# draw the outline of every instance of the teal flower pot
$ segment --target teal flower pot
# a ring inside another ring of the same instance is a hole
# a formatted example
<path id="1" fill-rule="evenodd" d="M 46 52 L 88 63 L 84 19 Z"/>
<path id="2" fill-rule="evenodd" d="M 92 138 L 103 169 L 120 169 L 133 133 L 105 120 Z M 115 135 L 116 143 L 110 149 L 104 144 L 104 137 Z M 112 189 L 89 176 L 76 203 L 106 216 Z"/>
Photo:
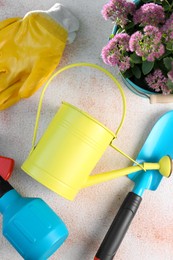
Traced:
<path id="1" fill-rule="evenodd" d="M 125 78 L 121 75 L 123 81 L 128 88 L 134 93 L 142 97 L 147 98 L 148 98 L 148 95 L 156 94 L 157 96 L 157 93 L 156 92 L 147 90 L 141 86 L 140 86 L 136 84 L 128 78 Z M 117 30 L 117 26 L 115 25 L 112 32 L 112 35 L 115 35 Z M 140 3 L 142 1 L 138 0 L 133 0 L 133 1 L 136 5 Z"/>

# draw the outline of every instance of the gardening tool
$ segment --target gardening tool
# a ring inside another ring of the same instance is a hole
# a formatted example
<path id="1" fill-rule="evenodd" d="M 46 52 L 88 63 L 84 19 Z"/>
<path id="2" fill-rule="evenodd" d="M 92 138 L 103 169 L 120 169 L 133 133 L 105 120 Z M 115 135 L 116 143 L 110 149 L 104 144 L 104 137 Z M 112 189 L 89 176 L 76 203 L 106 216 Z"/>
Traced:
<path id="1" fill-rule="evenodd" d="M 0 211 L 3 216 L 3 221 L 2 230 L 3 234 L 6 238 L 24 259 L 29 260 L 45 260 L 53 254 L 62 244 L 66 239 L 68 235 L 68 231 L 64 223 L 56 214 L 42 199 L 36 198 L 25 198 L 20 195 L 10 184 L 1 177 L 0 178 Z"/>
<path id="2" fill-rule="evenodd" d="M 132 220 L 135 215 L 142 200 L 142 195 L 146 189 L 151 190 L 156 190 L 161 182 L 163 176 L 162 173 L 156 170 L 150 170 L 146 172 L 140 171 L 137 173 L 128 174 L 128 178 L 134 182 L 134 187 L 132 191 L 133 192 L 129 192 L 112 223 L 101 245 L 96 254 L 95 260 L 112 260 L 116 253 L 119 247 L 122 240 L 125 235 Z M 150 133 L 137 157 L 137 161 L 141 163 L 145 161 L 157 161 L 161 158 L 166 154 L 173 158 L 173 110 L 163 115 L 157 122 Z M 172 171 L 172 162 L 169 160 L 166 161 L 166 167 L 170 168 L 170 172 Z M 166 176 L 169 177 L 170 173 Z"/>
<path id="3" fill-rule="evenodd" d="M 38 109 L 34 134 L 32 149 L 28 157 L 22 165 L 23 170 L 32 177 L 53 191 L 72 201 L 81 188 L 85 187 L 105 181 L 113 179 L 120 176 L 126 175 L 131 172 L 148 169 L 160 169 L 160 163 L 140 165 L 127 155 L 111 143 L 116 137 L 123 123 L 126 109 L 126 105 L 124 93 L 119 83 L 108 71 L 97 65 L 85 63 L 79 63 L 66 66 L 53 75 L 43 90 Z M 77 66 L 89 66 L 100 70 L 111 78 L 119 89 L 123 100 L 123 113 L 120 124 L 115 134 L 98 121 L 85 112 L 66 102 L 63 103 L 40 140 L 36 146 L 35 142 L 43 96 L 46 89 L 53 78 L 63 71 Z M 89 176 L 92 170 L 106 149 L 109 145 L 114 149 L 118 151 L 129 159 L 136 163 L 136 166 L 95 175 L 93 176 Z"/>
<path id="4" fill-rule="evenodd" d="M 150 91 L 143 89 L 135 84 L 130 79 L 122 77 L 123 82 L 124 82 L 129 89 L 135 94 L 144 98 L 150 99 L 149 100 L 151 104 L 160 103 L 164 103 L 162 104 L 168 103 L 172 103 L 173 101 L 173 94 L 171 94 L 167 95 L 154 93 Z"/>
<path id="5" fill-rule="evenodd" d="M 4 180 L 8 180 L 11 176 L 14 166 L 14 160 L 11 158 L 6 157 L 2 156 L 0 156 L 0 175 Z"/>

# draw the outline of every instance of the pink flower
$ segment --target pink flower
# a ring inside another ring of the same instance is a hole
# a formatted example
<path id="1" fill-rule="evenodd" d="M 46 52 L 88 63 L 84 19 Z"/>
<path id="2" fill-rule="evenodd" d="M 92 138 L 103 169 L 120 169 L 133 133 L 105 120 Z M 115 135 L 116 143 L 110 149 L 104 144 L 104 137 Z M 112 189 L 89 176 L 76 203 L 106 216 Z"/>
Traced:
<path id="1" fill-rule="evenodd" d="M 173 40 L 173 14 L 172 14 L 169 19 L 167 19 L 165 24 L 162 26 L 161 31 L 164 35 L 165 37 L 166 42 L 172 42 Z"/>
<path id="2" fill-rule="evenodd" d="M 165 77 L 160 69 L 155 70 L 152 74 L 151 72 L 146 78 L 145 76 L 145 79 L 150 88 L 154 90 L 155 92 L 159 92 L 162 91 L 162 93 L 166 95 L 166 94 L 170 94 L 170 90 L 168 88 L 166 84 L 168 79 Z"/>
<path id="3" fill-rule="evenodd" d="M 165 19 L 165 15 L 163 7 L 159 5 L 152 3 L 146 3 L 148 4 L 143 4 L 135 13 L 133 17 L 133 20 L 135 24 L 140 24 L 144 26 L 147 25 L 151 25 L 156 26 L 161 23 L 164 23 Z"/>
<path id="4" fill-rule="evenodd" d="M 135 9 L 135 4 L 131 2 L 127 2 L 126 0 L 110 0 L 110 2 L 109 3 L 104 5 L 102 10 L 101 12 L 105 20 L 107 20 L 109 19 L 116 23 L 118 25 L 122 27 L 127 24 L 128 20 L 128 15 L 131 14 L 131 15 L 134 13 Z"/>
<path id="5" fill-rule="evenodd" d="M 143 34 L 139 31 L 135 32 L 135 33 L 131 35 L 129 43 L 129 47 L 131 52 L 134 52 L 135 51 L 138 56 L 143 56 L 143 54 L 144 54 L 140 45 L 141 45 L 140 43 L 142 42 L 143 38 Z"/>
<path id="6" fill-rule="evenodd" d="M 144 35 L 142 32 L 138 31 L 131 35 L 130 39 L 129 44 L 130 51 L 134 52 L 139 56 L 144 58 L 149 61 L 155 61 L 155 59 L 160 57 L 164 54 L 165 50 L 164 46 L 161 42 L 162 34 L 157 27 L 148 25 L 149 26 L 145 26 L 143 30 L 144 31 Z"/>
<path id="7" fill-rule="evenodd" d="M 101 55 L 104 62 L 109 65 L 114 66 L 118 65 L 119 69 L 124 72 L 125 71 L 130 68 L 130 58 L 127 53 L 129 50 L 129 41 L 130 37 L 128 34 L 124 33 L 120 33 L 115 35 L 102 50 L 102 51 Z"/>

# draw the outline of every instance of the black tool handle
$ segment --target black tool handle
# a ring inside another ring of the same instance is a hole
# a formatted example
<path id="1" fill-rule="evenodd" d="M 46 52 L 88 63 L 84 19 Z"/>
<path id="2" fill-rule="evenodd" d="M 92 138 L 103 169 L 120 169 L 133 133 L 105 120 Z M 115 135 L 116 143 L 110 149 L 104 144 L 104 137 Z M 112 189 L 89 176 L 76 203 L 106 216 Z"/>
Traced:
<path id="1" fill-rule="evenodd" d="M 134 193 L 133 192 L 129 192 L 121 206 L 109 229 L 100 247 L 97 252 L 94 260 L 112 260 L 121 243 L 136 212 L 142 200 L 142 198 Z"/>
<path id="2" fill-rule="evenodd" d="M 13 187 L 8 183 L 10 182 L 6 181 L 0 176 L 0 198 L 9 191 L 13 189 Z"/>

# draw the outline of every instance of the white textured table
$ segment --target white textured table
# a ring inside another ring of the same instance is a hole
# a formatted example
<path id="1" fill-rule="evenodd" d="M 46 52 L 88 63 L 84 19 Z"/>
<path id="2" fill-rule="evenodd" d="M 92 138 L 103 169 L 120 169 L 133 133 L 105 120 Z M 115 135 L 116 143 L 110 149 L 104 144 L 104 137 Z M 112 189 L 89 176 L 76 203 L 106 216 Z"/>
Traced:
<path id="1" fill-rule="evenodd" d="M 65 221 L 70 234 L 63 246 L 50 258 L 61 260 L 92 260 L 108 228 L 127 193 L 132 187 L 132 183 L 125 177 L 111 181 L 81 190 L 73 202 L 67 200 L 52 192 L 25 174 L 20 167 L 30 150 L 37 107 L 41 90 L 39 90 L 34 96 L 21 102 L 7 110 L 0 112 L 0 154 L 6 156 L 14 158 L 16 163 L 10 182 L 23 196 L 34 197 L 40 197 L 45 200 L 60 217 Z M 164 179 L 156 192 L 146 191 L 144 195 L 142 204 L 129 230 L 120 247 L 115 259 L 122 260 L 130 259 L 135 260 L 173 260 L 173 182 L 171 178 L 168 180 Z M 78 68 L 64 73 L 53 81 L 45 96 L 40 126 L 39 136 L 41 136 L 60 104 L 61 100 L 65 100 L 88 112 L 113 130 L 117 128 L 121 115 L 121 99 L 117 90 L 109 79 L 101 73 L 89 68 Z M 105 1 L 101 0 L 97 1 L 61 0 L 60 2 L 70 9 L 80 21 L 80 29 L 76 41 L 66 48 L 59 68 L 71 63 L 82 62 L 91 62 L 103 66 L 116 75 L 114 69 L 105 66 L 100 57 L 101 48 L 106 44 L 112 26 L 110 22 L 105 22 L 101 15 L 101 9 Z M 148 100 L 136 96 L 123 86 L 127 99 L 127 116 L 123 127 L 115 144 L 132 157 L 136 156 L 154 124 L 163 113 L 173 109 L 173 104 L 161 105 L 150 105 Z M 47 9 L 56 2 L 52 0 L 24 0 L 13 1 L 7 0 L 0 0 L 0 18 L 4 19 L 8 17 L 23 16 L 27 11 L 37 9 Z M 93 173 L 114 169 L 131 165 L 129 161 L 113 150 L 108 148 Z M 17 260 L 21 258 L 0 232 L 0 260 Z M 0 227 L 3 221 L 0 217 Z"/>

